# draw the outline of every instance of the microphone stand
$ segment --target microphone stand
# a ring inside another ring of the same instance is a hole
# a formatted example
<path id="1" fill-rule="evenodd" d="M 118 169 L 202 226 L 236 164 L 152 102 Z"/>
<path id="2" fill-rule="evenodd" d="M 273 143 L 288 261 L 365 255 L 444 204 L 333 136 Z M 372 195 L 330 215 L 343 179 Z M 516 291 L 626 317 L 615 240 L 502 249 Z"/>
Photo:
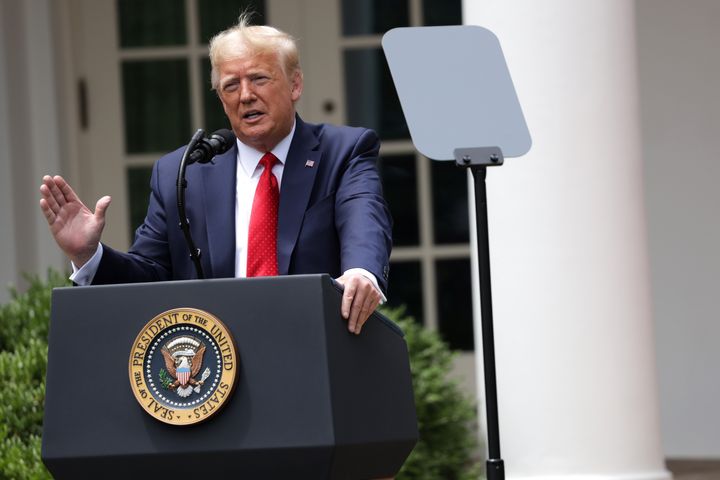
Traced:
<path id="1" fill-rule="evenodd" d="M 187 218 L 185 207 L 185 190 L 187 187 L 187 182 L 185 178 L 185 171 L 188 164 L 188 160 L 190 153 L 194 151 L 196 146 L 204 136 L 204 130 L 198 129 L 191 139 L 182 157 L 178 171 L 177 182 L 177 204 L 179 219 L 179 226 L 182 231 L 190 253 L 190 257 L 195 267 L 198 279 L 205 279 L 200 260 L 201 254 L 201 250 L 195 246 L 191 236 L 189 221 Z"/>

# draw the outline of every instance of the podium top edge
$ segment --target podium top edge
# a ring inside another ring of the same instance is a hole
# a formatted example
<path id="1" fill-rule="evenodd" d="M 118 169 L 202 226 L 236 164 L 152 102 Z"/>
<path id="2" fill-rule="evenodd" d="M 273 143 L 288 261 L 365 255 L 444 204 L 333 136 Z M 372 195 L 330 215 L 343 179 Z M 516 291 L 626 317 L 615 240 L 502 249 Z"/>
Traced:
<path id="1" fill-rule="evenodd" d="M 73 291 L 78 292 L 83 291 L 87 292 L 88 289 L 104 290 L 109 289 L 132 289 L 141 286 L 157 286 L 199 284 L 222 284 L 246 282 L 258 283 L 263 282 L 271 282 L 281 284 L 291 284 L 300 282 L 317 281 L 330 286 L 342 296 L 343 287 L 328 274 L 299 274 L 297 275 L 283 275 L 271 277 L 237 278 L 223 278 L 201 279 L 177 280 L 150 282 L 126 283 L 97 285 L 77 286 L 57 287 L 53 288 L 53 295 L 57 292 L 63 294 Z M 377 310 L 370 316 L 375 318 L 395 333 L 404 338 L 405 334 L 401 328 L 391 320 Z"/>

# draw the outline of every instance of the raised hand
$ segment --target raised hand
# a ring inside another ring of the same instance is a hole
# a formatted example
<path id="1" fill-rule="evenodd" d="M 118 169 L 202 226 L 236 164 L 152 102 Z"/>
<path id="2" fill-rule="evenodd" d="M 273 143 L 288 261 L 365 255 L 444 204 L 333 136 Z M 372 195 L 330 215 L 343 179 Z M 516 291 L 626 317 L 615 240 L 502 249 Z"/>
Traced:
<path id="1" fill-rule="evenodd" d="M 74 264 L 79 267 L 85 264 L 96 252 L 105 223 L 105 213 L 111 201 L 110 196 L 104 196 L 97 201 L 94 212 L 87 208 L 84 203 L 80 200 L 68 183 L 60 176 L 53 177 L 46 175 L 40 188 L 41 197 L 40 208 L 48 223 L 50 230 L 58 245 Z"/>

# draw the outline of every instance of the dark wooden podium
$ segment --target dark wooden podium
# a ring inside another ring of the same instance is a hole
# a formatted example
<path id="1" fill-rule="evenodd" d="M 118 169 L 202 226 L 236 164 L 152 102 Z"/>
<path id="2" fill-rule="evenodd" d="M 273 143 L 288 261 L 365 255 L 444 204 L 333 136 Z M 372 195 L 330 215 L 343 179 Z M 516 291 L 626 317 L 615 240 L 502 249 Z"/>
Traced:
<path id="1" fill-rule="evenodd" d="M 375 313 L 358 337 L 349 333 L 339 313 L 341 294 L 331 278 L 325 274 L 250 279 L 227 279 L 65 288 L 53 291 L 42 458 L 54 478 L 180 478 L 219 476 L 248 479 L 364 479 L 394 476 L 417 442 L 418 434 L 407 349 L 401 332 L 392 323 Z M 204 423 L 186 426 L 167 425 L 146 414 L 133 396 L 128 375 L 128 360 L 134 340 L 145 324 L 160 312 L 179 307 L 203 309 L 221 319 L 233 335 L 237 347 L 240 369 L 235 391 L 219 413 Z"/>

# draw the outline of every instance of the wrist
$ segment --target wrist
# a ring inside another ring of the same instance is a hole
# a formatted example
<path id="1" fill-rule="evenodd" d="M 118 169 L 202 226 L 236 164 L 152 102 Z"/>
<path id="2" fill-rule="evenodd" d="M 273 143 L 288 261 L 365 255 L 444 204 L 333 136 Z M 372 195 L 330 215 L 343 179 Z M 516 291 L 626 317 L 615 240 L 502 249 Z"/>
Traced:
<path id="1" fill-rule="evenodd" d="M 99 243 L 77 254 L 68 256 L 71 262 L 78 268 L 80 268 L 93 258 L 96 254 L 99 247 Z"/>

